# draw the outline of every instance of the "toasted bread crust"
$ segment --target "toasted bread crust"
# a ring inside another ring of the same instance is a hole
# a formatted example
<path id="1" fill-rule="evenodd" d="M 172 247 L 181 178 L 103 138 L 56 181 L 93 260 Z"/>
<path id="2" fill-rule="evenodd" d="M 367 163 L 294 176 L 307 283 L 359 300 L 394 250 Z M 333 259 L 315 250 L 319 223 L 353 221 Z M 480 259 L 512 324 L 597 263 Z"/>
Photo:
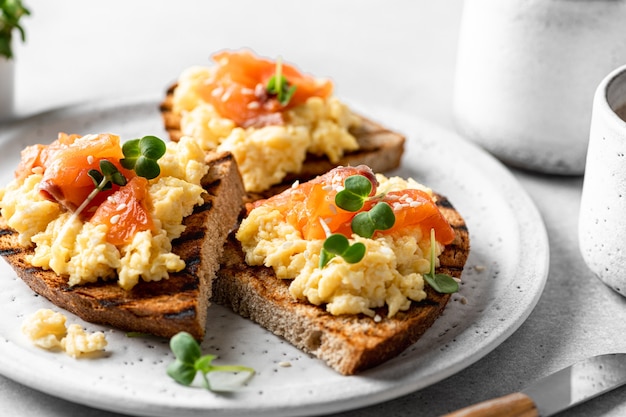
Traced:
<path id="1" fill-rule="evenodd" d="M 37 293 L 47 298 L 56 305 L 90 322 L 108 325 L 124 330 L 153 334 L 169 338 L 180 331 L 187 331 L 199 340 L 204 337 L 208 303 L 211 296 L 211 282 L 219 265 L 218 261 L 223 250 L 223 242 L 234 225 L 241 206 L 244 190 L 235 161 L 231 154 L 211 154 L 207 159 L 211 169 L 202 181 L 203 188 L 208 192 L 204 194 L 204 204 L 196 207 L 193 213 L 184 219 L 186 229 L 181 237 L 173 241 L 173 251 L 185 261 L 186 268 L 178 273 L 170 274 L 170 278 L 156 282 L 139 282 L 130 292 L 120 288 L 115 281 L 101 282 L 86 285 L 68 286 L 66 277 L 60 277 L 52 271 L 34 267 L 26 262 L 26 256 L 34 252 L 33 248 L 25 248 L 17 245 L 17 233 L 6 226 L 6 222 L 0 216 L 0 253 L 13 268 L 21 279 Z"/>
<path id="2" fill-rule="evenodd" d="M 250 195 L 250 200 L 269 197 L 283 191 L 295 181 L 307 181 L 338 166 L 346 166 L 367 165 L 375 172 L 384 173 L 399 167 L 404 150 L 405 136 L 392 131 L 373 121 L 360 115 L 361 121 L 361 126 L 351 131 L 356 138 L 360 148 L 355 151 L 346 153 L 336 164 L 326 158 L 309 154 L 306 159 L 300 172 L 288 174 L 282 182 L 263 192 Z M 160 107 L 164 126 L 172 141 L 178 141 L 182 135 L 180 128 L 181 116 L 173 112 L 173 95 L 177 85 L 173 84 L 167 91 L 165 97 Z"/>
<path id="3" fill-rule="evenodd" d="M 396 356 L 418 340 L 442 313 L 449 299 L 450 294 L 440 294 L 427 287 L 427 300 L 418 303 L 414 302 L 408 311 L 398 313 L 392 318 L 386 318 L 386 311 L 382 308 L 377 313 L 383 318 L 379 323 L 364 315 L 349 315 L 333 316 L 323 308 L 293 299 L 288 290 L 289 281 L 277 279 L 271 268 L 246 266 L 239 242 L 230 234 L 222 259 L 222 265 L 213 284 L 213 301 L 230 308 L 237 313 L 256 322 L 306 352 L 314 355 L 342 374 L 352 375 L 380 364 Z M 438 196 L 437 204 L 456 232 L 455 240 L 446 247 L 440 258 L 441 265 L 437 271 L 460 278 L 469 253 L 469 234 L 463 219 L 446 198 Z"/>

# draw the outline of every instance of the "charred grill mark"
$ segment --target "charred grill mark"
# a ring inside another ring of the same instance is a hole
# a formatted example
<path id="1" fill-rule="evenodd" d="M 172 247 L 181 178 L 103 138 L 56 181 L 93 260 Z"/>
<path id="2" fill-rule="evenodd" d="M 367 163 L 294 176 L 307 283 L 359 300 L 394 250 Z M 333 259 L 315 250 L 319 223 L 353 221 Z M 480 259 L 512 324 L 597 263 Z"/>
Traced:
<path id="1" fill-rule="evenodd" d="M 194 232 L 184 232 L 180 237 L 173 240 L 172 243 L 173 246 L 178 246 L 191 241 L 197 240 L 199 241 L 203 239 L 205 235 L 205 231 L 196 231 Z"/>
<path id="2" fill-rule="evenodd" d="M 453 205 L 450 202 L 446 197 L 438 196 L 438 198 L 436 204 L 438 206 L 441 208 L 452 209 L 454 209 Z"/>
<path id="3" fill-rule="evenodd" d="M 461 272 L 464 270 L 464 267 L 462 266 L 448 265 L 441 266 L 439 269 L 452 272 L 452 271 Z"/>
<path id="4" fill-rule="evenodd" d="M 185 260 L 185 267 L 183 271 L 195 277 L 199 276 L 198 275 L 198 272 L 200 268 L 201 260 L 200 256 L 195 255 L 197 256 L 187 257 Z"/>
<path id="5" fill-rule="evenodd" d="M 22 249 L 18 248 L 12 248 L 8 249 L 0 250 L 0 256 L 4 256 L 4 257 L 16 255 L 21 253 L 22 251 Z"/>
<path id="6" fill-rule="evenodd" d="M 10 229 L 0 229 L 0 236 L 11 235 L 15 234 L 16 232 L 14 230 Z"/>
<path id="7" fill-rule="evenodd" d="M 99 305 L 105 308 L 106 308 L 116 307 L 124 303 L 117 301 L 113 301 L 105 299 L 96 299 Z"/>
<path id="8" fill-rule="evenodd" d="M 464 223 L 462 224 L 451 225 L 451 226 L 453 229 L 453 230 L 461 232 L 467 232 L 468 230 L 467 225 Z"/>
<path id="9" fill-rule="evenodd" d="M 197 291 L 199 288 L 199 281 L 197 280 L 193 280 L 195 281 L 185 283 L 182 287 L 180 292 Z"/>
<path id="10" fill-rule="evenodd" d="M 195 308 L 188 308 L 190 309 L 183 310 L 179 312 L 167 314 L 164 315 L 164 318 L 169 319 L 186 319 L 193 318 L 196 316 L 196 312 Z"/>
<path id="11" fill-rule="evenodd" d="M 211 201 L 204 202 L 206 203 L 194 207 L 193 211 L 193 215 L 194 214 L 205 212 L 211 210 L 211 209 L 213 206 L 213 205 L 212 201 Z"/>

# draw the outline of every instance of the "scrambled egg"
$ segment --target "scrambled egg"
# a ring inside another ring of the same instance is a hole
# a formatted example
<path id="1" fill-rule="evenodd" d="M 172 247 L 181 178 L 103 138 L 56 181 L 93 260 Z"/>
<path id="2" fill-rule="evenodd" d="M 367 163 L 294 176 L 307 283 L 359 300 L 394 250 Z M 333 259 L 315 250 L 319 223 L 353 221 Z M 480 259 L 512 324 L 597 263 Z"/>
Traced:
<path id="1" fill-rule="evenodd" d="M 327 311 L 334 315 L 362 313 L 372 317 L 376 314 L 373 309 L 387 305 L 389 317 L 408 309 L 412 301 L 420 301 L 426 298 L 423 275 L 430 270 L 429 252 L 430 248 L 430 236 L 423 236 L 419 228 L 407 229 L 369 239 L 353 235 L 349 243 L 362 242 L 366 247 L 365 257 L 356 264 L 347 263 L 340 257 L 335 257 L 323 269 L 319 269 L 319 258 L 324 240 L 304 240 L 300 232 L 291 225 L 285 222 L 278 211 L 266 206 L 260 206 L 251 211 L 243 221 L 236 235 L 244 250 L 248 265 L 263 265 L 273 268 L 278 278 L 292 280 L 289 289 L 292 296 L 316 305 L 326 305 Z M 400 190 L 410 188 L 428 189 L 413 180 L 405 181 L 397 177 L 388 179 L 378 174 L 381 190 Z M 438 244 L 436 250 L 437 256 L 442 252 L 443 246 Z"/>
<path id="2" fill-rule="evenodd" d="M 83 354 L 100 351 L 104 349 L 107 345 L 107 341 L 105 335 L 101 332 L 95 332 L 91 334 L 87 334 L 83 328 L 77 324 L 72 324 L 66 328 L 66 316 L 62 314 L 49 309 L 41 309 L 26 319 L 22 326 L 22 332 L 37 346 L 48 350 L 57 349 L 63 350 L 72 357 L 77 358 Z"/>
<path id="3" fill-rule="evenodd" d="M 150 211 L 156 230 L 137 233 L 131 242 L 118 248 L 106 241 L 107 225 L 83 222 L 62 211 L 58 204 L 47 200 L 39 194 L 38 185 L 42 177 L 41 173 L 33 173 L 22 182 L 14 180 L 4 189 L 0 205 L 2 216 L 7 220 L 8 226 L 19 232 L 20 243 L 26 246 L 35 244 L 35 254 L 27 260 L 33 265 L 52 270 L 59 275 L 69 275 L 69 286 L 92 282 L 100 279 L 109 279 L 117 277 L 119 285 L 125 289 L 131 289 L 141 278 L 145 281 L 157 281 L 168 277 L 168 273 L 182 270 L 185 265 L 178 255 L 171 252 L 171 241 L 181 235 L 184 229 L 182 219 L 191 214 L 195 205 L 203 203 L 201 180 L 208 170 L 208 166 L 204 163 L 205 153 L 192 138 L 183 138 L 177 143 L 167 143 L 167 152 L 159 161 L 161 172 L 160 176 L 149 182 Z"/>
<path id="4" fill-rule="evenodd" d="M 262 191 L 279 182 L 290 172 L 299 172 L 308 153 L 326 157 L 336 164 L 345 152 L 358 149 L 356 138 L 348 130 L 360 124 L 359 118 L 350 112 L 349 108 L 335 97 L 331 97 L 325 100 L 318 97 L 310 97 L 306 103 L 285 112 L 285 124 L 256 128 L 252 127 L 246 128 L 237 127 L 233 121 L 220 116 L 211 104 L 205 103 L 197 93 L 197 86 L 210 76 L 211 68 L 193 67 L 184 72 L 181 76 L 174 94 L 173 111 L 181 115 L 181 130 L 183 134 L 196 138 L 204 149 L 230 151 L 236 159 L 246 190 L 255 192 Z"/>

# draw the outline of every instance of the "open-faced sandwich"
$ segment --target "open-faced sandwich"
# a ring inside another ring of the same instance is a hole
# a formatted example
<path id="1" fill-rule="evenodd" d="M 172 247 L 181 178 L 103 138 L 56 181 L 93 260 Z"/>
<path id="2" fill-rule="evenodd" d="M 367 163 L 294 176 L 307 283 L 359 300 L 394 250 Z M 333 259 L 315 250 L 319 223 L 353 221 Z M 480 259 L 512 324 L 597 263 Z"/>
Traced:
<path id="1" fill-rule="evenodd" d="M 443 311 L 452 293 L 456 291 L 469 251 L 469 236 L 463 218 L 445 198 L 413 180 L 375 175 L 368 166 L 336 168 L 308 182 L 298 183 L 281 193 L 267 199 L 247 204 L 247 213 L 236 232 L 229 237 L 217 278 L 213 284 L 213 301 L 228 306 L 241 315 L 249 318 L 306 352 L 314 355 L 342 374 L 350 375 L 375 366 L 397 355 L 419 339 Z"/>
<path id="2" fill-rule="evenodd" d="M 150 136 L 121 143 L 120 138 L 111 134 L 75 135 L 59 134 L 58 139 L 48 145 L 33 145 L 24 149 L 12 182 L 0 192 L 0 253 L 31 288 L 54 303 L 90 322 L 107 324 L 120 329 L 169 337 L 183 330 L 200 339 L 204 336 L 207 306 L 211 295 L 211 286 L 227 234 L 235 224 L 242 206 L 243 186 L 232 154 L 206 154 L 195 141 L 186 138 L 166 144 L 158 138 Z"/>
<path id="3" fill-rule="evenodd" d="M 213 56 L 216 65 L 205 67 L 192 67 L 183 72 L 176 83 L 168 91 L 161 108 L 165 126 L 174 142 L 184 135 L 195 138 L 204 149 L 229 151 L 234 154 L 247 192 L 256 194 L 254 198 L 270 196 L 286 188 L 295 180 L 307 180 L 322 174 L 339 165 L 344 166 L 366 164 L 377 172 L 386 172 L 399 166 L 404 147 L 404 137 L 366 118 L 356 114 L 333 94 L 333 83 L 329 80 L 316 78 L 302 73 L 292 65 L 258 57 L 248 50 L 219 52 Z"/>

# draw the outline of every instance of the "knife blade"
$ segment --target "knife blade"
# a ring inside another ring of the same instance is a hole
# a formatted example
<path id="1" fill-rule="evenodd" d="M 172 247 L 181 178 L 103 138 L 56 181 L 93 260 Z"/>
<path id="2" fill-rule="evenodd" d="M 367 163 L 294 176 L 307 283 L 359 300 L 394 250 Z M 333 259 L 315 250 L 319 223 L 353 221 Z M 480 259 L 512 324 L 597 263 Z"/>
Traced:
<path id="1" fill-rule="evenodd" d="M 445 415 L 444 417 L 548 417 L 577 405 L 626 384 L 626 353 L 615 353 L 595 356 L 583 360 L 547 376 L 537 381 L 522 391 L 473 405 Z"/>

